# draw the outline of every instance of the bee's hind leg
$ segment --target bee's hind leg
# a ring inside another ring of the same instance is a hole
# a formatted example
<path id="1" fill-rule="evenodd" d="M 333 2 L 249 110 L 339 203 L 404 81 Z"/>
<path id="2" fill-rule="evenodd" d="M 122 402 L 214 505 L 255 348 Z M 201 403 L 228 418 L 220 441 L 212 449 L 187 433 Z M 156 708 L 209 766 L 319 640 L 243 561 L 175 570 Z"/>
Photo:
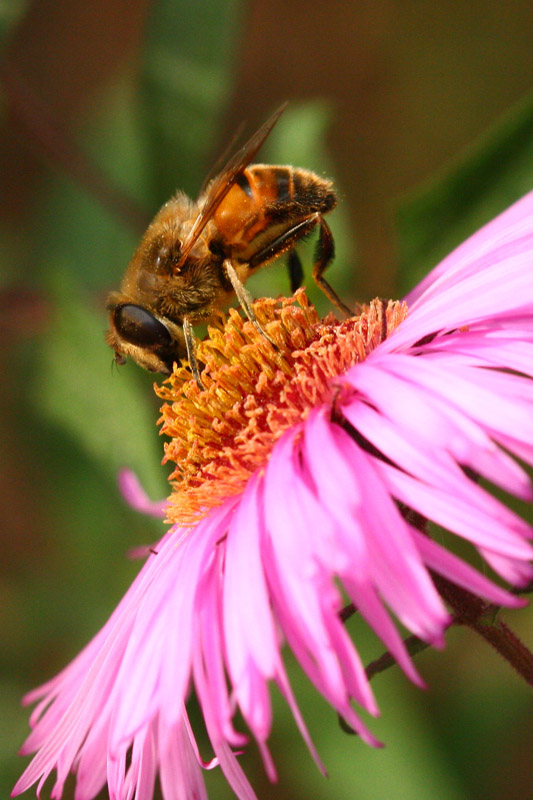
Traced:
<path id="1" fill-rule="evenodd" d="M 348 317 L 353 316 L 353 311 L 343 302 L 335 291 L 322 275 L 327 268 L 334 256 L 334 238 L 328 225 L 321 215 L 317 214 L 317 223 L 320 227 L 320 231 L 315 254 L 315 261 L 312 272 L 313 277 L 318 286 L 333 304 Z"/>

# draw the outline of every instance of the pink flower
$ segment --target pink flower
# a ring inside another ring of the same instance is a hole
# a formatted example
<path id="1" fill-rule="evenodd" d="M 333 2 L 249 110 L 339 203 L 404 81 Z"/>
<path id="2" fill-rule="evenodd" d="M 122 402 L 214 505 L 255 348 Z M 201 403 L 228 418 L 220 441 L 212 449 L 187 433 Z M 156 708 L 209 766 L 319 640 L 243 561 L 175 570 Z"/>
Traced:
<path id="1" fill-rule="evenodd" d="M 316 318 L 303 297 L 277 304 L 260 300 L 255 311 L 278 348 L 233 314 L 223 335 L 214 331 L 203 352 L 205 392 L 176 371 L 165 390 L 164 430 L 173 437 L 165 452 L 178 463 L 168 514 L 188 523 L 170 528 L 103 629 L 65 670 L 25 699 L 38 701 L 24 753 L 37 753 L 14 789 L 16 795 L 57 771 L 52 797 L 60 798 L 68 772 L 77 772 L 76 800 L 90 800 L 107 782 L 110 798 L 147 800 L 158 774 L 165 800 L 206 798 L 202 769 L 219 765 L 240 800 L 256 797 L 237 759 L 248 738 L 233 725 L 237 708 L 260 748 L 269 777 L 276 778 L 267 743 L 273 722 L 268 683 L 278 684 L 316 761 L 320 763 L 292 693 L 283 662 L 283 646 L 289 646 L 314 686 L 368 744 L 378 744 L 358 715 L 353 703 L 374 715 L 378 710 L 365 670 L 340 616 L 347 596 L 414 683 L 422 684 L 392 617 L 426 642 L 441 648 L 450 616 L 434 584 L 435 574 L 497 605 L 518 606 L 522 603 L 426 534 L 420 520 L 431 520 L 472 544 L 495 573 L 516 587 L 532 579 L 532 528 L 476 482 L 476 475 L 526 501 L 532 498 L 531 482 L 515 458 L 533 464 L 533 217 L 532 192 L 450 254 L 407 298 L 407 306 L 376 302 L 359 317 L 342 323 Z M 191 687 L 195 689 L 215 756 L 208 765 L 201 760 L 185 706 Z M 135 485 L 129 489 L 140 508 L 145 503 Z"/>

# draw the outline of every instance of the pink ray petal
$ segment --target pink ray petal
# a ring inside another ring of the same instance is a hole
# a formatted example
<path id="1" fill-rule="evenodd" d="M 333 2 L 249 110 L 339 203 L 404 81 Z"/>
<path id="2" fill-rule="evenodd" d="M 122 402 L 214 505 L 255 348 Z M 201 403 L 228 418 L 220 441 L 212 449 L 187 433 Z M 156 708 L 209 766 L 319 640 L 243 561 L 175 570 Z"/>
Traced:
<path id="1" fill-rule="evenodd" d="M 164 519 L 166 507 L 168 503 L 167 498 L 160 501 L 151 501 L 146 494 L 137 476 L 133 471 L 126 469 L 121 469 L 118 475 L 118 482 L 120 490 L 124 498 L 129 505 L 136 510 L 144 514 Z"/>

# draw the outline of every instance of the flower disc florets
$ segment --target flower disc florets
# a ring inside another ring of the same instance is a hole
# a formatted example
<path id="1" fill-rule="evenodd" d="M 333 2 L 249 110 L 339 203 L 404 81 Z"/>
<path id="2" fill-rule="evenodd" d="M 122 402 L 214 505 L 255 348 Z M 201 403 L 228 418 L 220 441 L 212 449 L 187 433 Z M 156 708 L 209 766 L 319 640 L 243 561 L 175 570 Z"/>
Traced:
<path id="1" fill-rule="evenodd" d="M 355 364 L 363 360 L 406 317 L 407 305 L 397 302 L 376 300 L 351 319 L 339 321 L 331 314 L 321 320 L 302 289 L 291 298 L 257 300 L 253 306 L 256 317 L 269 339 L 232 308 L 223 327 L 210 329 L 208 339 L 198 345 L 197 357 L 205 366 L 202 375 L 203 391 L 199 388 L 186 368 L 178 367 L 157 393 L 167 401 L 162 409 L 161 432 L 172 438 L 165 446 L 165 460 L 177 464 L 171 478 L 174 488 L 168 510 L 169 519 L 182 525 L 195 523 L 212 507 L 218 505 L 230 496 L 242 492 L 252 474 L 267 461 L 275 443 L 288 428 L 305 419 L 312 409 L 332 399 L 342 385 L 342 375 Z"/>

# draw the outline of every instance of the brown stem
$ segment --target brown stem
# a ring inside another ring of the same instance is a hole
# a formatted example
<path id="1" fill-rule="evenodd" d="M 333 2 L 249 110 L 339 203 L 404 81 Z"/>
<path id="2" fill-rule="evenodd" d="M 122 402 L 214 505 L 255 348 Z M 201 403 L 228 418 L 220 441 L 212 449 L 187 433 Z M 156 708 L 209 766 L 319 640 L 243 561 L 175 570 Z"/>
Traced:
<path id="1" fill-rule="evenodd" d="M 433 573 L 433 579 L 438 590 L 445 602 L 451 607 L 453 614 L 452 625 L 466 625 L 477 633 L 497 651 L 529 685 L 533 685 L 533 654 L 507 625 L 498 618 L 499 607 L 485 602 L 474 595 Z M 369 680 L 381 672 L 396 665 L 396 661 L 388 651 L 367 666 L 366 673 Z M 430 646 L 415 636 L 410 636 L 404 640 L 408 653 L 413 656 Z M 344 623 L 358 610 L 353 604 L 349 604 L 338 614 Z"/>
<path id="2" fill-rule="evenodd" d="M 365 670 L 367 678 L 370 680 L 376 675 L 384 671 L 389 668 L 398 665 L 393 656 L 387 651 L 377 659 L 369 664 Z M 413 656 L 429 647 L 428 644 L 417 637 L 413 635 L 404 639 L 404 644 L 409 654 Z M 343 715 L 337 714 L 339 725 L 344 732 L 350 735 L 357 735 L 356 732 L 342 716 Z M 341 613 L 341 615 L 349 611 L 343 619 L 347 618 L 357 610 L 353 605 L 348 605 Z"/>
<path id="3" fill-rule="evenodd" d="M 441 596 L 453 612 L 452 624 L 466 625 L 477 633 L 501 655 L 529 685 L 533 685 L 533 654 L 507 625 L 498 618 L 499 607 L 486 602 L 464 589 L 435 573 L 431 573 L 434 583 Z M 387 651 L 367 667 L 366 674 L 369 679 L 397 663 Z M 405 519 L 424 534 L 428 535 L 427 519 L 402 504 L 400 509 Z M 406 638 L 405 643 L 410 655 L 414 655 L 429 646 L 414 636 Z M 352 605 L 348 605 L 341 611 L 340 618 L 345 622 L 357 609 Z M 532 588 L 533 583 L 521 591 L 521 593 Z"/>
<path id="4" fill-rule="evenodd" d="M 387 651 L 381 656 L 369 664 L 365 670 L 367 677 L 370 680 L 376 675 L 397 664 L 393 656 Z M 416 636 L 412 635 L 403 640 L 409 655 L 413 656 L 429 647 L 429 644 L 420 639 Z"/>
<path id="5" fill-rule="evenodd" d="M 464 589 L 433 573 L 432 577 L 436 587 L 442 597 L 453 611 L 453 624 L 466 625 L 476 632 L 502 656 L 529 685 L 533 685 L 533 654 L 504 622 L 498 618 L 499 607 L 486 602 Z M 404 507 L 402 512 L 407 521 L 423 533 L 428 536 L 427 521 L 411 509 Z M 533 583 L 518 592 L 525 593 L 533 587 Z"/>
<path id="6" fill-rule="evenodd" d="M 342 609 L 339 613 L 339 617 L 342 622 L 345 622 L 358 611 L 356 607 L 352 602 Z"/>
<path id="7" fill-rule="evenodd" d="M 500 654 L 528 684 L 533 686 L 533 654 L 504 622 L 498 618 L 499 607 L 483 601 L 466 590 L 461 588 L 437 575 L 433 575 L 433 579 L 440 594 L 451 608 L 454 616 L 454 624 L 466 625 L 476 632 Z"/>

